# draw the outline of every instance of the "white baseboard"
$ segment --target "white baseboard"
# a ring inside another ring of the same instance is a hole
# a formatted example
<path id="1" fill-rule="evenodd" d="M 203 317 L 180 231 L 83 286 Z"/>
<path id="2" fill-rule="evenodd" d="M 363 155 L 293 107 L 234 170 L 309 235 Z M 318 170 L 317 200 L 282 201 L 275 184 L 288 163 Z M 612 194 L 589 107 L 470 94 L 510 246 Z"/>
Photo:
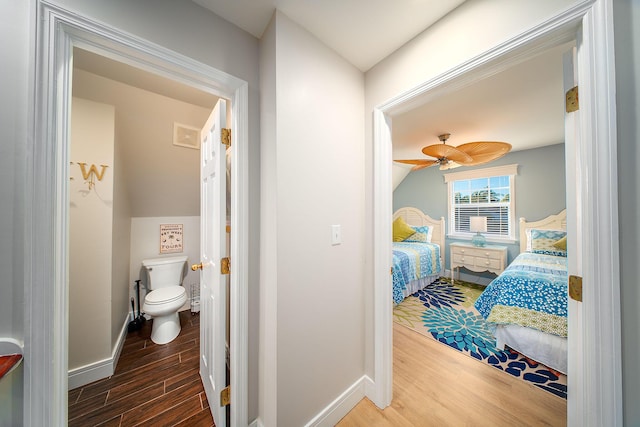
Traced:
<path id="1" fill-rule="evenodd" d="M 113 373 L 113 368 L 112 359 L 108 358 L 75 369 L 69 370 L 68 377 L 68 389 L 71 390 L 98 380 L 104 378 L 111 376 Z"/>
<path id="2" fill-rule="evenodd" d="M 378 389 L 376 383 L 369 377 L 365 375 L 364 385 L 365 387 L 365 396 L 371 400 L 374 404 L 380 408 L 383 408 L 382 402 L 378 394 Z"/>
<path id="3" fill-rule="evenodd" d="M 365 388 L 368 377 L 365 375 L 358 380 L 346 390 L 337 398 L 332 402 L 310 421 L 306 425 L 307 427 L 316 426 L 322 427 L 325 426 L 334 426 L 339 421 L 361 401 L 365 396 Z"/>
<path id="4" fill-rule="evenodd" d="M 118 340 L 113 350 L 110 358 L 105 359 L 77 368 L 68 371 L 68 389 L 70 390 L 113 375 L 125 341 L 129 323 L 132 313 L 128 313 L 121 329 Z"/>
<path id="5" fill-rule="evenodd" d="M 251 422 L 248 427 L 264 427 L 260 419 L 258 418 Z"/>
<path id="6" fill-rule="evenodd" d="M 128 327 L 131 317 L 136 314 L 133 314 L 130 311 L 127 315 L 123 323 L 119 336 L 118 342 L 117 342 L 112 354 L 113 366 L 113 371 L 115 371 L 121 352 L 125 342 L 128 331 Z"/>
<path id="7" fill-rule="evenodd" d="M 496 277 L 492 278 L 479 276 L 460 271 L 460 273 L 456 272 L 455 277 L 456 280 L 460 280 L 475 283 L 481 285 L 486 286 Z M 451 278 L 451 271 L 446 269 L 445 273 L 445 277 Z"/>

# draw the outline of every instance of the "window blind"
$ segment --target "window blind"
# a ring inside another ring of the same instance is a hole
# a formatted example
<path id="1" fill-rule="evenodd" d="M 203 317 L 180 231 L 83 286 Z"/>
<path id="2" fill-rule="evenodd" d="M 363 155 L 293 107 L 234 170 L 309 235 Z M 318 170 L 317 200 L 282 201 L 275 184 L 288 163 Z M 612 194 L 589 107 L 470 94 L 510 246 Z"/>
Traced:
<path id="1" fill-rule="evenodd" d="M 512 175 L 478 177 L 480 170 L 476 170 L 476 175 L 469 179 L 461 179 L 449 181 L 451 200 L 450 205 L 452 209 L 450 213 L 451 223 L 451 232 L 456 233 L 470 233 L 470 216 L 482 216 L 487 218 L 487 235 L 498 237 L 511 238 L 511 231 L 513 202 L 511 197 L 512 185 Z"/>
<path id="2" fill-rule="evenodd" d="M 470 222 L 469 218 L 472 216 L 480 216 L 487 217 L 487 234 L 503 236 L 510 236 L 509 227 L 510 221 L 509 206 L 499 205 L 474 206 L 464 205 L 457 205 L 454 209 L 455 232 L 470 232 Z"/>

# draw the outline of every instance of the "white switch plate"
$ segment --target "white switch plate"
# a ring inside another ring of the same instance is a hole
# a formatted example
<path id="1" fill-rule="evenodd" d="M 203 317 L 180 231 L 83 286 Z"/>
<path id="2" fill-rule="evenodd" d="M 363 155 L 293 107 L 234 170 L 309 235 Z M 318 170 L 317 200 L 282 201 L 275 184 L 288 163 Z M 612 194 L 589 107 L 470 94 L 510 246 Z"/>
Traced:
<path id="1" fill-rule="evenodd" d="M 340 245 L 341 243 L 341 226 L 339 225 L 332 225 L 332 245 Z"/>

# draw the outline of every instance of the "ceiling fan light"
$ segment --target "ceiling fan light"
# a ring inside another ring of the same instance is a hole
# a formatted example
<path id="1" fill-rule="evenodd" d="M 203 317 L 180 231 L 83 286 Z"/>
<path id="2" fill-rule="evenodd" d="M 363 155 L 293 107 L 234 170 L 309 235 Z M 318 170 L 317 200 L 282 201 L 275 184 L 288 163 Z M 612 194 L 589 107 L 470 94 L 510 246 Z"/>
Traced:
<path id="1" fill-rule="evenodd" d="M 447 170 L 457 168 L 463 165 L 460 164 L 452 161 L 448 161 L 445 163 L 441 163 L 439 169 L 442 170 Z"/>

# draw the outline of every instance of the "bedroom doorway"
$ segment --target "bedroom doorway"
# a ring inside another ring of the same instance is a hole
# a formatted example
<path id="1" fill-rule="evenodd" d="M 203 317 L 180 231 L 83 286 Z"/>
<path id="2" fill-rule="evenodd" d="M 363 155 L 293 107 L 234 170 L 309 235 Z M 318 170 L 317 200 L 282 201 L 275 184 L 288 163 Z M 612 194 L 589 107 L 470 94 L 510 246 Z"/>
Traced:
<path id="1" fill-rule="evenodd" d="M 26 373 L 24 403 L 27 424 L 39 425 L 49 423 L 66 424 L 67 392 L 67 294 L 68 273 L 66 263 L 68 249 L 67 228 L 68 206 L 68 127 L 71 99 L 72 51 L 76 47 L 108 57 L 230 100 L 233 134 L 231 176 L 233 189 L 231 221 L 234 225 L 230 232 L 231 255 L 234 259 L 234 273 L 231 277 L 231 299 L 230 364 L 234 373 L 231 379 L 231 398 L 234 403 L 229 414 L 233 424 L 247 425 L 247 360 L 247 308 L 246 279 L 248 266 L 246 233 L 248 225 L 247 198 L 248 183 L 246 179 L 248 146 L 248 85 L 245 81 L 156 45 L 48 3 L 38 2 L 39 16 L 37 32 L 41 35 L 36 45 L 37 69 L 35 128 L 34 164 L 43 166 L 32 170 L 34 187 L 38 189 L 28 210 L 33 213 L 29 220 L 35 231 L 29 245 L 31 252 L 44 247 L 56 249 L 32 260 L 28 267 L 34 280 L 29 282 L 27 311 L 32 322 L 31 333 L 25 334 L 25 346 L 31 349 L 31 369 Z M 44 402 L 40 397 L 43 393 L 52 397 Z"/>
<path id="2" fill-rule="evenodd" d="M 617 234 L 612 231 L 611 224 L 616 224 L 615 199 L 617 180 L 615 173 L 615 151 L 608 148 L 615 145 L 615 127 L 609 115 L 615 114 L 615 84 L 605 77 L 613 74 L 612 49 L 612 32 L 598 25 L 609 21 L 608 11 L 598 5 L 590 7 L 580 5 L 499 47 L 500 54 L 488 53 L 475 58 L 459 69 L 452 70 L 388 101 L 374 110 L 374 225 L 377 232 L 374 243 L 374 276 L 375 280 L 374 307 L 374 339 L 376 393 L 371 397 L 380 408 L 389 405 L 392 397 L 391 344 L 391 305 L 389 292 L 390 244 L 382 237 L 391 235 L 391 134 L 390 123 L 395 112 L 408 108 L 422 95 L 429 95 L 453 82 L 462 84 L 495 71 L 495 66 L 502 66 L 525 55 L 574 39 L 578 41 L 578 60 L 581 78 L 581 99 L 586 107 L 580 124 L 581 136 L 577 147 L 583 166 L 583 174 L 575 179 L 594 184 L 596 169 L 604 173 L 598 176 L 602 192 L 583 199 L 580 208 L 584 233 L 594 239 L 588 243 L 582 240 L 583 254 L 591 253 L 600 243 L 609 248 L 617 248 Z M 620 310 L 616 309 L 619 281 L 610 281 L 616 270 L 613 258 L 602 263 L 593 263 L 584 271 L 585 279 L 593 281 L 598 277 L 607 278 L 607 285 L 590 288 L 594 300 L 582 302 L 580 312 L 593 314 L 588 318 L 598 318 L 607 334 L 594 334 L 597 325 L 586 323 L 581 335 L 591 337 L 582 353 L 591 355 L 571 371 L 569 389 L 584 390 L 584 395 L 570 391 L 568 403 L 568 422 L 572 425 L 582 425 L 586 417 L 596 416 L 600 419 L 615 420 L 619 417 L 620 379 L 619 327 L 616 320 Z M 599 348 L 613 348 L 614 364 L 601 362 Z M 591 158 L 584 154 L 595 151 L 604 152 L 604 157 Z M 596 305 L 601 297 L 608 303 L 604 308 Z M 570 345 L 569 359 L 579 355 Z M 600 95 L 597 108 L 589 108 L 596 100 L 596 92 Z M 595 44 L 608 47 L 600 52 L 593 48 Z M 596 389 L 588 384 L 603 384 Z"/>
<path id="3" fill-rule="evenodd" d="M 475 167 L 463 167 L 452 170 L 441 170 L 436 166 L 413 172 L 393 192 L 393 208 L 394 216 L 411 206 L 434 218 L 450 218 L 453 201 L 447 201 L 454 190 L 446 182 L 454 176 L 475 176 L 478 181 L 487 180 L 482 174 L 508 175 L 505 179 L 513 180 L 513 187 L 496 188 L 496 197 L 509 199 L 514 204 L 509 206 L 513 239 L 498 240 L 490 236 L 483 253 L 490 251 L 491 267 L 501 271 L 519 254 L 518 217 L 533 220 L 565 210 L 566 203 L 565 190 L 564 121 L 563 110 L 558 100 L 562 98 L 563 53 L 574 44 L 570 42 L 546 50 L 479 81 L 450 92 L 410 111 L 393 116 L 393 141 L 406 139 L 406 135 L 424 134 L 429 136 L 441 122 L 448 122 L 453 133 L 467 135 L 466 124 L 489 140 L 526 144 L 530 141 L 548 142 L 549 146 L 525 148 L 508 154 L 498 160 Z M 414 282 L 409 282 L 405 296 L 420 288 L 420 293 L 404 300 L 394 307 L 394 338 L 398 323 L 418 333 L 410 335 L 417 340 L 436 338 L 444 346 L 447 339 L 444 332 L 453 334 L 459 342 L 446 350 L 474 357 L 476 365 L 464 366 L 465 374 L 472 373 L 487 380 L 482 386 L 486 393 L 500 395 L 500 387 L 509 384 L 513 391 L 502 397 L 505 408 L 516 408 L 521 401 L 529 401 L 529 411 L 540 417 L 539 422 L 555 425 L 566 423 L 566 377 L 555 370 L 566 374 L 566 339 L 544 335 L 546 347 L 530 346 L 532 338 L 521 330 L 498 328 L 493 334 L 480 322 L 470 323 L 479 316 L 473 305 L 490 281 L 498 275 L 459 269 L 454 285 L 450 280 L 454 276 L 449 267 L 454 263 L 468 263 L 470 241 L 463 240 L 447 229 L 448 241 L 439 245 L 447 271 L 442 277 L 413 287 Z M 484 365 L 499 366 L 506 378 L 500 379 L 483 375 Z M 520 353 L 497 352 L 494 334 Z M 429 246 L 421 243 L 393 243 L 395 261 L 407 246 Z M 543 371 L 545 375 L 537 377 L 536 387 L 525 387 L 518 383 L 534 376 Z M 531 369 L 524 355 L 545 365 Z M 544 202 L 530 203 L 535 194 L 545 194 Z M 515 92 L 530 102 L 514 102 L 511 95 Z M 562 183 L 562 189 L 548 188 L 549 181 Z M 455 413 L 465 413 L 467 407 L 462 405 Z M 420 262 L 420 272 L 426 271 L 425 262 Z M 524 129 L 531 129 L 525 136 L 517 135 Z M 470 140 L 457 138 L 453 145 Z M 420 120 L 416 127 L 411 127 L 415 118 Z M 405 352 L 400 347 L 394 347 L 394 352 Z M 430 243 L 438 243 L 434 233 Z M 405 221 L 413 226 L 422 222 Z M 476 93 L 493 95 L 490 99 Z M 490 119 L 489 114 L 496 114 L 498 118 Z M 522 80 L 527 82 L 526 88 L 521 87 Z M 507 375 L 504 371 L 511 372 L 518 377 Z M 394 281 L 394 302 L 397 293 Z M 457 383 L 452 375 L 449 382 Z"/>

